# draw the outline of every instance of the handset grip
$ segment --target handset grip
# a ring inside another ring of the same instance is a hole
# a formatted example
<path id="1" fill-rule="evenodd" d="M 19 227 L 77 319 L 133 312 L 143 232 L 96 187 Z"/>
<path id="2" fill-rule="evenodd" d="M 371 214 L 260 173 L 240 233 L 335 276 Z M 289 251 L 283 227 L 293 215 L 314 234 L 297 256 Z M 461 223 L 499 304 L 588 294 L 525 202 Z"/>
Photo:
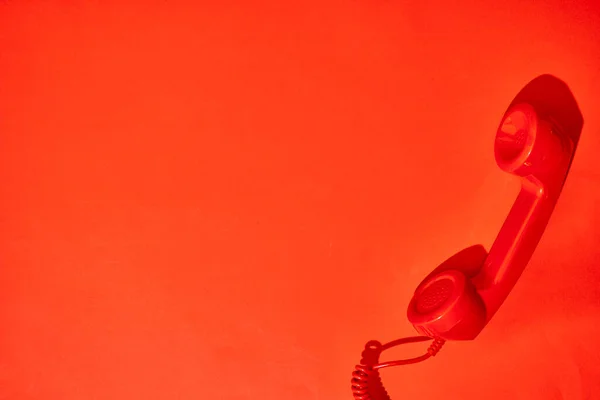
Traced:
<path id="1" fill-rule="evenodd" d="M 408 317 L 418 331 L 422 334 L 443 339 L 460 340 L 475 338 L 498 310 L 514 286 L 531 257 L 545 229 L 559 196 L 574 153 L 574 147 L 570 140 L 550 122 L 540 117 L 530 104 L 517 104 L 506 112 L 498 129 L 495 142 L 495 156 L 498 166 L 503 170 L 521 177 L 522 181 L 521 190 L 489 253 L 477 272 L 473 274 L 472 267 L 443 270 L 428 276 L 417 289 L 409 306 Z"/>
<path id="2" fill-rule="evenodd" d="M 520 104 L 509 109 L 497 133 L 495 147 L 496 164 L 505 171 L 522 177 L 521 190 L 489 253 L 480 272 L 473 280 L 485 304 L 487 321 L 495 314 L 522 273 L 541 238 L 560 195 L 573 155 L 573 146 L 567 135 L 561 133 L 556 126 L 538 116 L 532 105 Z M 522 136 L 526 138 L 522 144 Z"/>

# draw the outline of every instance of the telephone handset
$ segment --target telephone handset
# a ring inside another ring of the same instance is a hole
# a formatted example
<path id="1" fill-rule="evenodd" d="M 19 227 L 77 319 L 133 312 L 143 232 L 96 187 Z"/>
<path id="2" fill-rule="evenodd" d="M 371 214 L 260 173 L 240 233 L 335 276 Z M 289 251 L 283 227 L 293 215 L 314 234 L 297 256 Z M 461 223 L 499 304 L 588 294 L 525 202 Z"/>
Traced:
<path id="1" fill-rule="evenodd" d="M 352 389 L 355 399 L 366 400 L 390 400 L 389 396 L 382 385 L 378 370 L 390 366 L 416 363 L 436 355 L 446 340 L 472 340 L 480 333 L 502 304 L 517 281 L 533 253 L 545 229 L 560 194 L 571 164 L 577 143 L 546 113 L 530 104 L 522 102 L 511 105 L 504 115 L 496 134 L 494 149 L 497 165 L 504 171 L 521 177 L 521 190 L 489 252 L 485 252 L 481 246 L 475 246 L 448 259 L 428 275 L 416 289 L 408 308 L 408 319 L 422 336 L 401 339 L 385 344 L 375 341 L 368 342 L 362 354 L 361 364 L 357 365 L 352 377 Z M 411 359 L 380 363 L 379 358 L 382 351 L 401 344 L 433 340 L 425 355 Z M 466 252 L 472 255 L 464 262 Z"/>
<path id="2" fill-rule="evenodd" d="M 574 150 L 574 146 L 566 135 L 561 134 L 551 122 L 541 118 L 530 104 L 516 104 L 507 111 L 497 131 L 495 142 L 495 156 L 497 164 L 503 171 L 519 176 L 521 180 L 521 190 L 487 256 L 478 270 L 465 270 L 458 267 L 444 270 L 444 264 L 427 277 L 417 288 L 408 309 L 408 319 L 420 334 L 446 340 L 459 340 L 474 339 L 491 319 L 512 289 L 532 255 L 544 231 L 559 196 L 569 168 Z"/>

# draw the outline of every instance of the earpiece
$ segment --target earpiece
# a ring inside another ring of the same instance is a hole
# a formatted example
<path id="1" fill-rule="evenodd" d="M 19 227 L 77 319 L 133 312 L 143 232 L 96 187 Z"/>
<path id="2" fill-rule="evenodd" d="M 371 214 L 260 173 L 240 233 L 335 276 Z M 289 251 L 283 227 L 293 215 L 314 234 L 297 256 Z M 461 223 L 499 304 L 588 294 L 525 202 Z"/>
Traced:
<path id="1" fill-rule="evenodd" d="M 418 332 L 426 336 L 448 340 L 463 340 L 474 339 L 487 324 L 509 294 L 529 260 L 543 233 L 562 189 L 574 152 L 574 145 L 556 124 L 529 104 L 522 103 L 511 106 L 504 115 L 496 134 L 494 150 L 496 162 L 503 171 L 516 175 L 521 179 L 521 190 L 489 253 L 478 265 L 454 265 L 449 269 L 447 261 L 434 270 L 417 288 L 408 308 L 408 318 Z"/>

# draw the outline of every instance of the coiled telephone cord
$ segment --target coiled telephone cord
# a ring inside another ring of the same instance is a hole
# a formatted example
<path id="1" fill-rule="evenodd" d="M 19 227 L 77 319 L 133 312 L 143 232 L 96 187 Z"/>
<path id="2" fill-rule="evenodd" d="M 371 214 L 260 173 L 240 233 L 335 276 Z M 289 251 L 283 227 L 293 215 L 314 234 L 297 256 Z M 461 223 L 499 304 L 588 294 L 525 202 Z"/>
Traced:
<path id="1" fill-rule="evenodd" d="M 380 369 L 393 366 L 412 364 L 420 362 L 436 355 L 444 344 L 444 340 L 423 336 L 398 339 L 383 345 L 377 341 L 369 341 L 365 346 L 360 363 L 355 369 L 352 374 L 351 386 L 353 394 L 355 400 L 391 400 L 391 399 L 384 387 L 379 372 Z M 421 356 L 409 359 L 399 360 L 380 363 L 379 356 L 383 351 L 402 344 L 419 342 L 433 340 L 425 354 Z"/>

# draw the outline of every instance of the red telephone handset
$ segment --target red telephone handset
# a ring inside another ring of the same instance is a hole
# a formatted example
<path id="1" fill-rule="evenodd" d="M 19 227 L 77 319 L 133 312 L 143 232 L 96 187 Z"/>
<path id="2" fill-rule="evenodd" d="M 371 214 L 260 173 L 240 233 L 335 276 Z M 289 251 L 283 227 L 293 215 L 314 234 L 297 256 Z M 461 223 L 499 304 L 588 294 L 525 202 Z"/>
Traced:
<path id="1" fill-rule="evenodd" d="M 417 288 L 408 309 L 408 318 L 418 332 L 426 336 L 448 340 L 463 340 L 475 338 L 495 314 L 515 284 L 529 260 L 545 229 L 563 186 L 574 152 L 574 146 L 568 136 L 559 131 L 556 125 L 540 117 L 530 104 L 516 104 L 507 111 L 497 131 L 495 142 L 495 156 L 498 166 L 503 170 L 521 177 L 521 190 L 488 255 L 479 269 L 455 267 L 447 270 L 444 263 L 425 279 Z"/>
<path id="2" fill-rule="evenodd" d="M 428 275 L 416 289 L 408 309 L 408 319 L 422 336 L 400 339 L 384 344 L 377 341 L 369 341 L 363 351 L 361 361 L 352 374 L 352 391 L 356 400 L 390 400 L 381 380 L 379 370 L 386 367 L 416 363 L 436 355 L 446 340 L 473 340 L 492 318 L 514 286 L 532 255 L 544 231 L 561 192 L 573 158 L 583 123 L 582 116 L 566 84 L 550 75 L 542 75 L 529 83 L 517 96 L 503 117 L 496 134 L 494 150 L 497 164 L 504 171 L 521 177 L 521 191 L 488 254 L 482 246 L 476 246 L 463 250 L 444 262 Z M 398 345 L 433 340 L 425 355 L 410 359 L 382 362 L 378 359 L 383 351 Z"/>

